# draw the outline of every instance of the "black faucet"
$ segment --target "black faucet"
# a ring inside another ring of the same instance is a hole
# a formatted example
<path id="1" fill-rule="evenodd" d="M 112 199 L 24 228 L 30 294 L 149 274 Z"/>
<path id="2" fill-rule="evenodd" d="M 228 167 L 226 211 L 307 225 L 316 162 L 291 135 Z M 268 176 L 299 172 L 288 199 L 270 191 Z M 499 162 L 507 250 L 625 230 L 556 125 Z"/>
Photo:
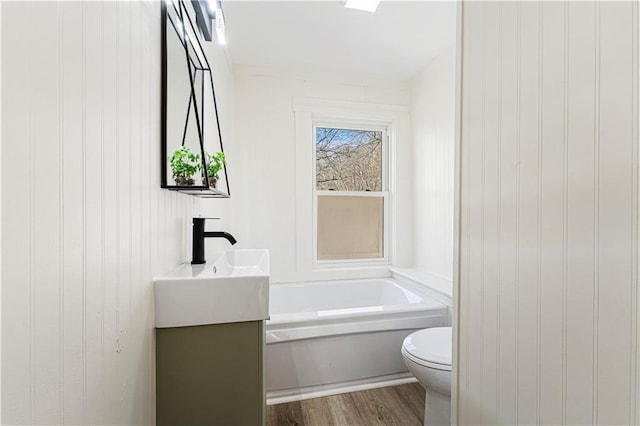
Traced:
<path id="1" fill-rule="evenodd" d="M 205 232 L 205 222 L 206 218 L 193 218 L 192 256 L 191 264 L 202 264 L 206 263 L 205 256 L 205 250 L 204 239 L 208 237 L 211 238 L 226 238 L 233 246 L 237 241 L 230 233 L 217 231 L 211 232 Z"/>

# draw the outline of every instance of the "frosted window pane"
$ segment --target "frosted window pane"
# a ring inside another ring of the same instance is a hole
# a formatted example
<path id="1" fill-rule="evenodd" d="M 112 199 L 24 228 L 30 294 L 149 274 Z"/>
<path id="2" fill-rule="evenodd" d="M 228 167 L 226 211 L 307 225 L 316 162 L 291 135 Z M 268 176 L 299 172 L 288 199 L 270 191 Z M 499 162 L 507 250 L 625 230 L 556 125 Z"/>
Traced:
<path id="1" fill-rule="evenodd" d="M 317 239 L 317 254 L 318 260 L 383 258 L 383 211 L 384 199 L 380 197 L 348 196 L 318 196 Z"/>

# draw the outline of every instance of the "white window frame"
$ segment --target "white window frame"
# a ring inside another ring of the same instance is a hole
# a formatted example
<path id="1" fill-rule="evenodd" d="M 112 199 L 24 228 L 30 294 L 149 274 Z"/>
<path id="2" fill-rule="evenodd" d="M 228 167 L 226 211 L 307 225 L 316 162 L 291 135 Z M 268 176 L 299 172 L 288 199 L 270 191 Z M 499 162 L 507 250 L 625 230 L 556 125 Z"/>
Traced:
<path id="1" fill-rule="evenodd" d="M 312 181 L 313 207 L 313 233 L 312 237 L 313 251 L 313 269 L 376 266 L 382 266 L 389 265 L 389 251 L 391 246 L 389 242 L 391 238 L 390 220 L 389 173 L 389 151 L 390 147 L 389 138 L 389 123 L 383 123 L 360 120 L 337 118 L 330 119 L 313 119 L 312 130 L 313 155 L 312 162 L 313 177 Z M 318 243 L 318 196 L 359 196 L 371 198 L 383 198 L 383 257 L 379 258 L 344 259 L 319 260 L 317 251 Z M 316 176 L 316 137 L 318 128 L 327 128 L 370 131 L 381 131 L 382 137 L 381 191 L 317 191 Z"/>
<path id="2" fill-rule="evenodd" d="M 295 247 L 294 256 L 295 270 L 281 278 L 281 282 L 296 282 L 322 280 L 360 279 L 386 277 L 390 274 L 389 267 L 408 265 L 411 260 L 412 247 L 411 178 L 411 151 L 409 142 L 411 137 L 410 111 L 407 106 L 298 97 L 292 97 L 292 106 L 294 121 L 295 193 Z M 317 246 L 314 237 L 314 199 L 313 190 L 315 183 L 315 144 L 314 123 L 362 123 L 368 127 L 373 126 L 386 127 L 388 136 L 387 181 L 388 198 L 386 217 L 387 235 L 385 252 L 387 265 L 381 261 L 358 263 L 335 263 L 329 267 L 316 264 L 314 250 Z"/>

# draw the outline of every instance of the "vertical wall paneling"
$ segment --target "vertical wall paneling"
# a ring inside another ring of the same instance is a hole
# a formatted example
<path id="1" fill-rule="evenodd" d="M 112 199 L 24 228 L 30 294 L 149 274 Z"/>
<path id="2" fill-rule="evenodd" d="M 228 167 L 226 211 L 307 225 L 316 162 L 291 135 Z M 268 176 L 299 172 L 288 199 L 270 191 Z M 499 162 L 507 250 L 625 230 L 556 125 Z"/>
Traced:
<path id="1" fill-rule="evenodd" d="M 453 329 L 452 338 L 452 364 L 459 367 L 452 370 L 451 382 L 451 424 L 459 424 L 459 394 L 457 390 L 459 386 L 459 376 L 460 330 L 458 326 L 460 318 L 459 313 L 461 306 L 459 294 L 460 270 L 461 255 L 460 251 L 461 227 L 460 206 L 459 202 L 462 183 L 461 164 L 462 156 L 460 143 L 461 137 L 462 106 L 460 101 L 463 81 L 462 76 L 462 55 L 463 47 L 461 34 L 463 22 L 463 3 L 458 3 L 456 10 L 456 37 L 454 47 L 454 55 L 455 67 L 453 75 L 455 76 L 454 85 L 455 100 L 454 115 L 454 136 L 453 169 L 454 173 L 453 186 L 453 215 L 452 268 L 452 288 L 453 302 L 451 316 L 451 324 Z"/>
<path id="2" fill-rule="evenodd" d="M 458 325 L 455 331 L 458 336 L 458 350 L 455 355 L 458 361 L 457 368 L 454 372 L 457 380 L 454 388 L 458 393 L 451 398 L 457 401 L 456 410 L 456 416 L 459 424 L 467 424 L 470 420 L 467 416 L 469 410 L 463 410 L 462 407 L 468 407 L 473 404 L 470 391 L 460 391 L 464 389 L 470 389 L 470 358 L 461 356 L 470 351 L 469 337 L 473 331 L 469 328 L 462 327 L 469 319 L 469 295 L 463 297 L 461 284 L 458 289 L 458 306 L 457 315 L 458 321 L 453 323 Z M 459 284 L 468 281 L 468 265 L 471 246 L 469 237 L 470 221 L 470 208 L 463 210 L 461 204 L 462 194 L 469 192 L 470 182 L 469 147 L 458 144 L 460 167 L 459 173 L 460 185 L 458 197 L 459 228 L 458 232 L 459 244 L 458 248 L 459 262 Z M 477 8 L 477 3 L 470 2 L 463 4 L 459 20 L 461 27 L 459 33 L 466 31 L 468 35 L 460 39 L 461 72 L 460 79 L 462 88 L 470 97 L 471 93 L 468 89 L 473 74 L 465 72 L 465 55 L 469 53 L 476 39 L 474 31 L 475 25 L 465 22 L 465 14 L 470 13 L 467 8 Z M 467 140 L 471 137 L 470 126 L 462 126 L 462 123 L 470 121 L 471 114 L 469 104 L 460 102 L 460 122 L 459 131 L 461 140 Z"/>
<path id="3" fill-rule="evenodd" d="M 84 43 L 85 66 L 84 71 L 84 138 L 85 143 L 84 156 L 84 188 L 85 246 L 84 250 L 86 262 L 85 282 L 84 315 L 85 320 L 83 341 L 86 360 L 84 376 L 84 389 L 86 404 L 86 413 L 85 422 L 96 423 L 103 415 L 101 379 L 103 381 L 102 360 L 102 338 L 99 344 L 90 344 L 90 336 L 102 336 L 102 314 L 103 285 L 102 278 L 103 238 L 102 225 L 103 221 L 102 186 L 103 175 L 102 162 L 103 143 L 102 138 L 102 124 L 103 106 L 100 100 L 102 96 L 103 42 L 101 29 L 103 10 L 103 4 L 96 2 L 85 4 Z M 86 369 L 86 365 L 101 365 L 99 369 Z M 88 108 L 87 105 L 96 105 L 96 108 Z M 89 145 L 95 145 L 94 150 Z"/>
<path id="4" fill-rule="evenodd" d="M 63 346 L 64 380 L 63 378 L 64 405 L 62 409 L 62 418 L 65 423 L 84 423 L 83 413 L 85 405 L 83 370 L 84 370 L 83 329 L 84 269 L 85 265 L 84 240 L 84 225 L 83 207 L 84 188 L 83 175 L 84 169 L 83 132 L 85 127 L 84 118 L 83 80 L 85 63 L 83 53 L 84 6 L 78 7 L 72 3 L 63 3 L 63 25 L 65 29 L 62 34 L 63 52 L 64 56 L 63 67 L 64 92 L 63 97 L 63 145 L 64 166 L 62 169 L 63 189 L 63 250 L 64 254 L 63 275 Z"/>
<path id="5" fill-rule="evenodd" d="M 481 278 L 470 299 L 480 302 L 469 305 L 469 316 L 479 318 L 471 331 L 470 346 L 478 355 L 469 364 L 470 386 L 480 394 L 484 391 L 482 382 L 483 374 L 482 368 L 483 360 L 483 341 L 481 337 L 484 326 L 483 321 L 483 292 L 484 278 L 482 272 L 482 240 L 479 238 L 470 240 L 470 251 L 468 261 L 469 274 Z M 475 34 L 475 46 L 472 51 L 479 64 L 478 72 L 472 75 L 470 85 L 474 85 L 475 90 L 469 94 L 475 101 L 471 109 L 471 120 L 477 124 L 477 130 L 471 137 L 473 141 L 470 147 L 470 158 L 483 158 L 485 129 L 483 125 L 484 117 L 485 75 L 484 63 L 485 59 L 482 54 L 486 39 L 486 29 L 484 25 L 478 25 L 474 28 Z M 469 227 L 482 233 L 483 214 L 481 202 L 484 167 L 483 162 L 470 162 L 469 167 L 470 182 L 469 191 L 475 195 L 477 202 L 468 217 Z M 478 12 L 482 18 L 482 24 L 486 16 L 486 4 L 478 3 Z M 477 420 L 482 422 L 482 416 Z"/>
<path id="6" fill-rule="evenodd" d="M 64 11 L 59 3 L 57 13 L 57 52 L 58 56 L 57 69 L 57 83 L 58 91 L 57 95 L 58 103 L 57 107 L 58 111 L 57 115 L 59 122 L 57 138 L 56 144 L 58 149 L 58 162 L 60 166 L 58 173 L 58 195 L 57 212 L 59 217 L 58 226 L 58 273 L 57 277 L 58 291 L 58 330 L 59 338 L 57 352 L 58 352 L 59 366 L 58 368 L 60 377 L 58 384 L 59 389 L 58 408 L 57 419 L 62 421 L 65 394 L 64 389 L 63 382 L 65 362 L 64 357 L 64 253 L 64 174 L 61 172 L 64 167 L 64 130 L 62 124 L 64 121 L 63 95 L 64 91 L 64 47 L 62 34 L 64 26 Z M 14 418 L 18 418 L 17 413 L 13 412 Z M 5 252 L 3 251 L 1 256 L 5 257 Z M 5 190 L 3 190 L 3 198 Z"/>
<path id="7" fill-rule="evenodd" d="M 139 165 L 137 178 L 139 189 L 140 214 L 138 218 L 139 236 L 139 273 L 141 282 L 148 282 L 153 279 L 152 271 L 150 267 L 150 247 L 148 243 L 150 233 L 150 201 L 149 192 L 156 184 L 154 177 L 151 173 L 150 161 L 145 160 L 152 158 L 150 144 L 158 140 L 151 141 L 149 127 L 140 125 L 139 137 L 140 141 L 139 150 Z M 146 392 L 146 389 L 155 389 L 155 384 L 150 378 L 154 373 L 154 357 L 148 352 L 141 351 L 138 361 L 138 375 L 137 392 L 142 395 L 137 408 L 138 422 L 142 423 L 147 419 L 155 418 L 153 411 L 151 396 L 154 392 Z M 157 69 L 159 62 L 152 63 L 155 68 L 151 68 L 151 56 L 154 52 L 142 47 L 140 54 L 141 59 L 139 76 L 140 117 L 140 122 L 149 122 L 155 115 L 150 114 L 151 110 L 150 105 L 158 105 L 151 101 L 152 92 L 151 79 L 142 77 L 144 70 Z M 137 302 L 134 307 L 139 314 L 138 319 L 139 324 L 149 324 L 154 320 L 153 305 L 149 302 L 153 296 L 152 288 L 139 287 Z M 155 9 L 147 2 L 140 5 L 138 22 L 142 22 L 144 16 L 154 13 Z M 140 40 L 151 40 L 151 35 L 149 26 L 140 25 Z M 154 343 L 150 334 L 144 334 L 145 347 L 154 347 Z M 180 202 L 181 206 L 186 197 L 181 197 Z M 141 367 L 151 365 L 151 369 Z M 150 102 L 143 102 L 147 98 Z M 152 111 L 157 114 L 157 109 Z"/>
<path id="8" fill-rule="evenodd" d="M 638 416 L 638 389 L 640 382 L 638 375 L 638 335 L 640 331 L 638 327 L 638 286 L 634 284 L 638 282 L 638 245 L 640 240 L 638 236 L 640 221 L 640 210 L 638 192 L 640 187 L 639 156 L 640 155 L 637 142 L 633 146 L 633 182 L 634 188 L 632 192 L 632 212 L 634 216 L 632 226 L 635 241 L 631 241 L 632 250 L 631 309 L 632 314 L 630 344 L 632 349 L 631 356 L 631 373 L 629 377 L 629 388 L 631 403 L 629 409 L 629 424 L 637 424 L 640 420 Z M 632 45 L 633 67 L 633 89 L 631 94 L 633 105 L 633 132 L 632 141 L 639 141 L 639 123 L 640 119 L 639 104 L 640 91 L 638 74 L 640 70 L 639 60 L 640 52 L 639 18 L 640 10 L 637 3 L 633 3 L 632 10 L 632 21 L 633 41 Z"/>
<path id="9" fill-rule="evenodd" d="M 119 254 L 118 217 L 118 203 L 119 193 L 117 185 L 118 153 L 120 142 L 118 136 L 119 117 L 118 104 L 120 75 L 118 71 L 117 53 L 119 48 L 121 35 L 119 31 L 109 31 L 108 28 L 118 28 L 119 7 L 123 7 L 119 2 L 107 3 L 103 5 L 103 60 L 104 84 L 102 93 L 104 117 L 103 126 L 102 160 L 103 168 L 102 198 L 104 202 L 103 218 L 104 238 L 104 276 L 104 293 L 102 301 L 103 317 L 103 333 L 104 379 L 103 383 L 104 407 L 106 412 L 118 412 L 118 393 L 108 387 L 108 377 L 117 377 L 117 345 L 118 333 L 117 328 L 118 258 Z"/>
<path id="10" fill-rule="evenodd" d="M 134 284 L 141 281 L 140 265 L 141 261 L 141 248 L 140 243 L 142 230 L 140 220 L 142 216 L 141 208 L 140 149 L 143 143 L 141 139 L 141 98 L 142 70 L 141 66 L 142 52 L 145 48 L 142 43 L 141 34 L 140 15 L 142 2 L 132 2 L 130 6 L 130 20 L 131 46 L 129 63 L 131 68 L 130 81 L 130 103 L 131 113 L 130 140 L 139 140 L 138 144 L 129 144 L 130 178 L 131 193 L 129 193 L 130 201 L 130 261 L 131 265 L 130 276 L 130 286 L 128 304 L 128 310 L 131 314 L 130 322 L 131 326 L 130 337 L 141 335 L 140 330 L 144 323 L 141 316 L 141 287 Z M 131 392 L 141 396 L 135 399 L 130 407 L 132 418 L 136 418 L 142 410 L 142 402 L 144 398 L 140 392 L 141 377 L 143 369 L 139 361 L 142 357 L 142 347 L 135 345 L 130 340 L 129 344 L 133 352 L 134 362 L 129 364 Z"/>
<path id="11" fill-rule="evenodd" d="M 2 362 L 2 424 L 155 424 L 155 395 L 152 278 L 184 260 L 188 219 L 199 211 L 200 202 L 188 196 L 159 189 L 160 124 L 160 4 L 156 2 L 6 2 L 2 3 L 2 178 Z M 32 30 L 24 32 L 21 16 L 30 16 Z"/>
<path id="12" fill-rule="evenodd" d="M 634 149 L 633 128 L 636 119 L 633 115 L 633 99 L 638 95 L 633 90 L 633 54 L 632 3 L 616 3 L 599 7 L 599 79 L 598 136 L 599 196 L 598 293 L 597 376 L 596 422 L 612 424 L 628 423 L 631 400 L 628 383 L 632 363 L 629 337 L 632 314 L 630 301 L 632 294 L 632 271 L 636 260 L 632 257 L 633 233 L 635 217 L 633 199 L 635 162 L 633 156 Z M 615 396 L 605 390 L 620 387 Z M 613 140 L 619 141 L 612 150 L 610 145 Z M 613 21 L 617 25 L 606 25 Z"/>
<path id="13" fill-rule="evenodd" d="M 563 223 L 562 250 L 562 315 L 561 321 L 562 339 L 562 370 L 561 374 L 562 388 L 561 420 L 562 424 L 566 424 L 567 420 L 567 346 L 568 342 L 567 327 L 567 297 L 568 275 L 568 191 L 569 184 L 568 173 L 568 159 L 569 155 L 568 142 L 569 129 L 568 114 L 569 109 L 568 105 L 569 71 L 569 3 L 564 3 L 564 26 L 563 43 L 564 47 L 563 70 L 563 80 L 564 84 L 563 91 L 563 171 L 562 187 L 563 205 L 562 219 Z"/>
<path id="14" fill-rule="evenodd" d="M 413 148 L 413 230 L 413 266 L 450 280 L 453 272 L 453 202 L 455 134 L 455 46 L 451 46 L 429 62 L 411 81 L 411 117 Z"/>
<path id="15" fill-rule="evenodd" d="M 498 283 L 498 264 L 499 212 L 498 205 L 500 198 L 499 174 L 500 164 L 499 152 L 501 147 L 499 90 L 486 90 L 491 87 L 500 87 L 500 59 L 499 38 L 501 29 L 500 22 L 500 5 L 496 3 L 487 3 L 486 10 L 487 30 L 485 36 L 483 49 L 488 52 L 487 58 L 484 62 L 483 114 L 488 125 L 484 128 L 483 142 L 484 170 L 482 178 L 482 197 L 484 201 L 482 209 L 483 259 L 482 265 L 483 321 L 483 329 L 482 334 L 488 337 L 482 353 L 483 393 L 487 395 L 487 402 L 497 408 L 498 394 L 497 366 L 498 340 L 498 306 L 499 302 Z M 493 424 L 497 422 L 497 409 L 488 412 L 484 421 Z"/>
<path id="16" fill-rule="evenodd" d="M 564 134 L 565 130 L 564 111 L 564 87 L 566 83 L 564 71 L 565 45 L 564 40 L 565 4 L 559 3 L 543 3 L 541 11 L 541 50 L 540 65 L 541 69 L 540 138 L 540 168 L 539 183 L 540 187 L 539 262 L 539 285 L 538 360 L 541 372 L 547 372 L 539 375 L 538 400 L 539 404 L 538 421 L 542 424 L 550 424 L 559 423 L 562 418 L 562 355 L 563 351 L 562 330 L 563 273 L 564 201 Z"/>
<path id="17" fill-rule="evenodd" d="M 594 220 L 593 225 L 594 239 L 593 254 L 594 260 L 592 272 L 593 274 L 593 311 L 594 315 L 593 322 L 593 385 L 592 408 L 592 424 L 598 424 L 598 400 L 599 360 L 599 343 L 600 295 L 600 203 L 600 136 L 600 123 L 601 119 L 600 112 L 600 101 L 601 79 L 600 73 L 601 59 L 600 52 L 601 48 L 600 25 L 600 5 L 596 2 L 595 9 L 594 31 L 596 39 L 594 57 L 595 57 L 594 70 L 595 76 L 594 80 L 595 92 L 595 97 L 594 102 L 595 106 L 594 139 L 594 207 Z"/>
<path id="18" fill-rule="evenodd" d="M 1 121 L 2 113 L 2 102 L 0 102 L 0 224 L 2 223 L 2 199 L 1 195 L 2 181 L 2 125 Z M 2 328 L 0 325 L 0 384 L 2 383 L 2 341 Z M 0 254 L 0 301 L 2 300 L 2 257 Z M 0 55 L 0 98 L 2 93 L 2 55 Z M 0 422 L 2 418 L 2 390 L 0 386 Z M 0 225 L 0 253 L 2 252 L 2 228 Z M 2 6 L 0 6 L 0 22 L 2 22 Z M 2 32 L 0 28 L 0 47 L 2 44 Z M 0 319 L 2 318 L 2 305 L 0 302 Z"/>
<path id="19" fill-rule="evenodd" d="M 540 52 L 539 26 L 540 22 L 540 3 L 523 3 L 521 9 L 521 39 L 519 105 L 520 147 L 518 200 L 519 204 L 518 221 L 518 248 L 519 252 L 518 267 L 518 313 L 517 324 L 519 338 L 517 344 L 518 355 L 517 422 L 521 424 L 532 424 L 537 422 L 538 368 L 537 356 L 538 346 L 538 275 L 539 177 L 539 132 L 540 72 L 538 64 Z"/>
<path id="20" fill-rule="evenodd" d="M 468 3 L 464 5 L 463 16 L 460 230 L 458 396 L 458 420 L 463 424 L 635 424 L 638 419 L 638 288 L 638 7 L 632 3 Z"/>
<path id="21" fill-rule="evenodd" d="M 40 289 L 32 294 L 33 346 L 33 353 L 48 352 L 50 348 L 56 348 L 60 338 L 59 327 L 59 313 L 54 311 L 52 316 L 45 314 L 47 303 L 58 300 L 61 282 L 59 257 L 49 255 L 58 249 L 61 241 L 58 226 L 61 218 L 59 210 L 49 208 L 57 204 L 60 192 L 59 179 L 60 165 L 50 160 L 59 158 L 60 154 L 57 138 L 60 132 L 59 118 L 58 114 L 59 98 L 57 91 L 59 76 L 58 60 L 59 42 L 56 37 L 46 39 L 34 38 L 30 40 L 33 50 L 42 50 L 43 54 L 42 60 L 52 64 L 51 69 L 43 70 L 34 63 L 31 68 L 33 89 L 29 92 L 30 104 L 34 113 L 31 118 L 32 140 L 36 141 L 48 138 L 50 132 L 56 138 L 49 144 L 33 149 L 34 145 L 30 144 L 32 150 L 30 179 L 31 207 L 34 212 L 33 223 L 33 255 L 32 266 L 38 264 L 39 268 L 33 268 L 33 283 L 48 281 L 49 285 Z M 34 380 L 33 401 L 37 404 L 33 413 L 33 422 L 42 423 L 46 418 L 60 419 L 59 398 L 44 398 L 46 394 L 52 390 L 52 384 L 59 387 L 61 378 L 58 369 L 60 364 L 59 351 L 54 351 L 47 357 L 33 358 Z M 46 4 L 47 13 L 55 18 L 44 24 L 43 32 L 57 33 L 57 19 L 59 6 L 55 4 Z M 35 197 L 35 186 L 46 185 L 49 190 L 41 197 Z"/>
<path id="22" fill-rule="evenodd" d="M 28 308 L 30 304 L 28 293 L 29 279 L 28 258 L 30 247 L 28 239 L 24 238 L 23 233 L 28 231 L 24 216 L 29 210 L 29 195 L 26 190 L 12 195 L 11 204 L 20 208 L 6 209 L 7 188 L 2 187 L 3 204 L 2 224 L 3 252 L 3 274 L 2 278 L 3 294 L 2 325 L 3 351 L 3 381 L 14 384 L 11 390 L 12 397 L 8 398 L 8 389 L 3 389 L 3 414 L 7 420 L 19 418 L 26 422 L 31 421 L 31 377 L 32 373 L 29 363 L 29 339 L 24 334 L 29 328 Z M 2 83 L 3 123 L 2 129 L 3 153 L 2 181 L 5 185 L 9 176 L 24 176 L 24 162 L 6 161 L 9 156 L 16 158 L 28 158 L 28 134 L 18 129 L 28 129 L 29 117 L 25 114 L 17 115 L 11 123 L 4 119 L 9 106 L 4 99 L 13 99 L 11 109 L 23 111 L 28 110 L 28 97 L 24 95 L 29 88 L 29 80 L 22 86 L 6 83 L 12 81 L 19 81 L 24 70 L 28 69 L 27 38 L 20 40 L 21 49 L 15 52 L 11 59 L 15 67 L 8 67 L 6 56 L 3 61 Z M 22 30 L 18 20 L 7 20 L 8 4 L 3 3 L 2 41 L 4 46 L 8 40 L 8 35 L 12 33 L 18 34 Z M 11 149 L 6 145 L 7 138 L 12 130 L 16 132 Z M 6 223 L 21 223 L 25 228 L 6 227 Z M 7 265 L 22 264 L 22 268 L 9 268 Z M 3 303 L 10 295 L 13 303 L 9 304 Z M 11 251 L 6 250 L 8 241 L 11 241 Z M 5 351 L 10 341 L 13 350 Z M 12 323 L 8 324 L 5 318 L 12 318 Z M 29 13 L 29 9 L 20 9 L 24 13 Z M 14 368 L 9 369 L 4 367 L 10 365 Z"/>
<path id="23" fill-rule="evenodd" d="M 516 378 L 517 290 L 516 250 L 515 245 L 517 235 L 517 205 L 518 173 L 516 168 L 518 152 L 518 108 L 512 107 L 518 104 L 519 37 L 518 26 L 521 6 L 517 3 L 503 3 L 500 10 L 499 61 L 499 130 L 500 134 L 498 183 L 499 187 L 498 224 L 499 228 L 498 249 L 498 343 L 498 380 L 497 423 L 502 424 L 516 424 Z"/>
<path id="24" fill-rule="evenodd" d="M 568 117 L 568 147 L 567 244 L 567 307 L 566 418 L 583 423 L 592 422 L 593 368 L 593 294 L 594 278 L 592 272 L 584 265 L 593 265 L 595 261 L 592 248 L 595 237 L 593 226 L 594 220 L 594 187 L 595 171 L 594 167 L 595 79 L 595 33 L 594 29 L 595 9 L 593 4 L 576 4 L 569 5 L 569 39 L 568 66 L 569 70 L 567 111 Z M 588 68 L 583 64 L 592 64 Z"/>
<path id="25" fill-rule="evenodd" d="M 34 321 L 35 313 L 33 305 L 35 296 L 34 293 L 35 234 L 34 205 L 35 204 L 33 191 L 34 187 L 33 173 L 35 173 L 34 156 L 34 144 L 33 117 L 30 116 L 27 125 L 27 157 L 25 157 L 25 168 L 27 172 L 27 189 L 29 193 L 28 204 L 29 211 L 27 227 L 27 231 L 23 237 L 27 239 L 29 246 L 28 259 L 28 263 L 27 267 L 29 271 L 28 282 L 28 296 L 29 300 L 28 319 L 30 327 L 28 336 L 29 342 L 29 351 L 28 355 L 29 367 L 31 371 L 29 400 L 30 404 L 30 418 L 34 420 L 35 407 L 36 401 L 34 393 L 36 384 L 37 374 L 34 367 L 35 363 L 34 355 L 35 351 Z M 33 105 L 33 95 L 34 91 L 33 84 L 29 84 L 26 91 L 26 95 L 28 99 L 28 108 L 31 109 Z M 32 80 L 34 63 L 33 59 L 30 57 L 27 64 L 28 69 L 27 74 Z M 27 46 L 27 50 L 33 47 L 33 37 L 28 37 Z"/>

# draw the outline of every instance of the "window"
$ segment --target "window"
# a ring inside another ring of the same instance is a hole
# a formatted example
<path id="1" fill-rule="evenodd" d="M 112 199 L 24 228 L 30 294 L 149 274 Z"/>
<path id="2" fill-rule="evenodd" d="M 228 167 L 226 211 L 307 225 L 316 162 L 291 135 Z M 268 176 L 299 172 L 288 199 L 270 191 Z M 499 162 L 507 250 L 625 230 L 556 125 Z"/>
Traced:
<path id="1" fill-rule="evenodd" d="M 353 125 L 332 125 L 328 123 L 317 123 L 314 127 L 315 145 L 315 181 L 314 185 L 315 223 L 315 259 L 317 264 L 355 262 L 386 262 L 387 256 L 386 244 L 388 239 L 386 233 L 388 195 L 386 174 L 387 166 L 387 128 L 381 128 Z"/>

